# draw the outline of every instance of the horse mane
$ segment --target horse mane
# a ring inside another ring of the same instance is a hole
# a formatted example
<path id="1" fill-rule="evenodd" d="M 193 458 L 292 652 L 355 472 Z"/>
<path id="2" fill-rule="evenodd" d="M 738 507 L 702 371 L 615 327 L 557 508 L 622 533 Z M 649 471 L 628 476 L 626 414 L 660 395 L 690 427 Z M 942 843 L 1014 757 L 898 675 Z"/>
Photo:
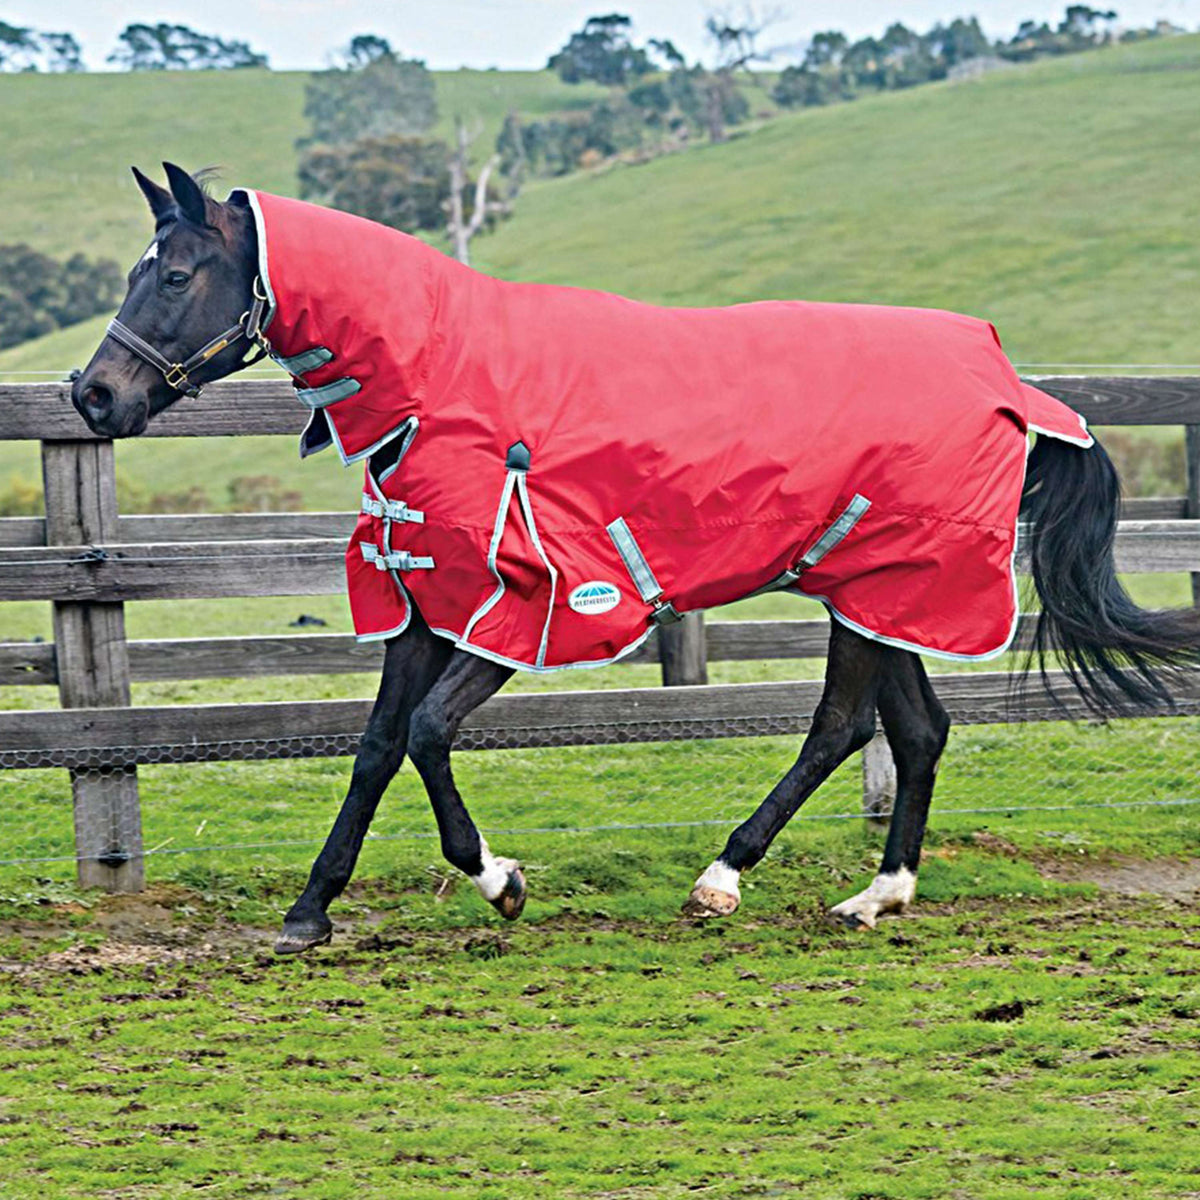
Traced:
<path id="1" fill-rule="evenodd" d="M 206 197 L 213 198 L 214 187 L 221 177 L 224 168 L 217 165 L 211 165 L 199 169 L 192 173 L 192 177 Z"/>

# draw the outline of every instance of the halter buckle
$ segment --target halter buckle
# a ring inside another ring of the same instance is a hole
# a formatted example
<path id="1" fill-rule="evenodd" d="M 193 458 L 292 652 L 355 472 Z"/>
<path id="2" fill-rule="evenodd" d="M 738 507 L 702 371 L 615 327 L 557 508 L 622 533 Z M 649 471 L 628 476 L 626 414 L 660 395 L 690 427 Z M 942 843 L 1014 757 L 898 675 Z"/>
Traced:
<path id="1" fill-rule="evenodd" d="M 169 386 L 180 391 L 185 391 L 188 385 L 189 377 L 182 363 L 171 364 L 169 369 L 163 372 L 165 379 Z"/>

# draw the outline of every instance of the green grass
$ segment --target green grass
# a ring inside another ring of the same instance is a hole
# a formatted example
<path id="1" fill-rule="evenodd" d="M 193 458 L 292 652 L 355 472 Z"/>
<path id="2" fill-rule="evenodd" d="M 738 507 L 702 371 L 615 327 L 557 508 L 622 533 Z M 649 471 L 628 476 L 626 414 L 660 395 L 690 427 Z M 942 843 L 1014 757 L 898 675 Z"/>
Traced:
<path id="1" fill-rule="evenodd" d="M 296 194 L 296 140 L 308 131 L 302 112 L 305 72 L 223 71 L 216 72 L 108 73 L 57 76 L 9 75 L 0 80 L 0 118 L 5 130 L 5 169 L 0 175 L 0 207 L 5 213 L 5 240 L 26 242 L 56 256 L 79 249 L 131 262 L 150 239 L 151 225 L 128 169 L 133 164 L 154 175 L 165 158 L 191 169 L 217 164 L 229 186 L 243 184 L 287 195 Z M 436 135 L 450 137 L 456 113 L 481 134 L 474 146 L 489 152 L 506 113 L 513 109 L 535 115 L 588 104 L 600 93 L 591 87 L 567 87 L 550 72 L 460 71 L 435 74 L 439 112 Z"/>
<path id="2" fill-rule="evenodd" d="M 676 903 L 700 848 L 687 842 L 556 844 L 529 872 L 541 896 L 526 923 L 506 928 L 417 854 L 400 852 L 390 873 L 356 886 L 340 908 L 336 946 L 296 962 L 262 953 L 287 887 L 210 859 L 139 900 L 97 899 L 48 884 L 4 896 L 9 933 L 0 944 L 0 1045 L 6 1070 L 0 1112 L 1 1197 L 136 1198 L 283 1196 L 308 1200 L 544 1196 L 669 1200 L 694 1194 L 907 1200 L 950 1197 L 1178 1198 L 1194 1191 L 1196 1012 L 1194 910 L 1148 898 L 1104 900 L 1089 885 L 1055 882 L 963 841 L 944 844 L 926 868 L 932 899 L 920 918 L 885 924 L 876 935 L 842 935 L 822 925 L 816 901 L 844 893 L 874 851 L 858 829 L 820 847 L 791 845 L 775 853 L 737 918 L 706 926 L 652 910 L 669 879 Z M 958 881 L 984 876 L 974 898 Z"/>

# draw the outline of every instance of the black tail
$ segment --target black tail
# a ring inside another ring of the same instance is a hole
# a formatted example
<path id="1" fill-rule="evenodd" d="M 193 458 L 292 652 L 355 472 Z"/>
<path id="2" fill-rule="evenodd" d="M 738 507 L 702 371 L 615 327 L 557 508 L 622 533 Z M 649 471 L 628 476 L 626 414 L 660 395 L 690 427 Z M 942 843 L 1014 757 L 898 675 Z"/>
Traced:
<path id="1" fill-rule="evenodd" d="M 1159 705 L 1170 700 L 1164 678 L 1173 669 L 1200 663 L 1200 611 L 1189 609 L 1150 611 L 1137 607 L 1116 576 L 1113 553 L 1120 495 L 1119 475 L 1107 454 L 1098 443 L 1086 449 L 1046 437 L 1039 437 L 1029 459 L 1021 513 L 1031 526 L 1030 548 L 1033 579 L 1043 607 L 1036 628 L 1032 652 L 1045 676 L 1047 655 L 1057 652 L 1086 705 L 1098 713 L 1120 714 Z"/>

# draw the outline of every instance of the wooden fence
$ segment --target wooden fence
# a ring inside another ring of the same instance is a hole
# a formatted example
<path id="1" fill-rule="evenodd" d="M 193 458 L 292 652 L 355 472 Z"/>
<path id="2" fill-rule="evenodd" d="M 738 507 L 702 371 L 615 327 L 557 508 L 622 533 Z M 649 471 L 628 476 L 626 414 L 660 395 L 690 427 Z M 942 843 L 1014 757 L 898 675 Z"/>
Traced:
<path id="1" fill-rule="evenodd" d="M 123 604 L 132 600 L 334 593 L 342 591 L 344 547 L 354 513 L 124 515 L 117 512 L 113 444 L 91 435 L 70 404 L 67 383 L 0 385 L 0 438 L 40 441 L 47 516 L 0 518 L 0 600 L 39 600 L 53 603 L 54 644 L 0 642 L 0 684 L 57 684 L 61 709 L 0 712 L 0 767 L 62 767 L 71 772 L 80 881 L 112 890 L 139 890 L 144 880 L 136 768 L 139 764 L 352 754 L 370 708 L 368 700 L 130 707 L 130 681 L 377 671 L 383 651 L 344 636 L 312 635 L 126 641 Z M 694 684 L 685 691 L 644 689 L 497 696 L 468 718 L 456 744 L 463 749 L 595 744 L 802 732 L 821 691 L 817 682 L 706 686 L 706 661 L 813 657 L 824 655 L 828 628 L 823 621 L 703 622 L 691 617 L 623 661 L 661 663 L 665 684 Z M 1118 567 L 1125 572 L 1192 572 L 1194 596 L 1200 596 L 1200 378 L 1051 377 L 1035 381 L 1083 413 L 1093 425 L 1185 425 L 1187 432 L 1188 496 L 1126 501 L 1117 544 Z M 283 381 L 238 381 L 213 386 L 201 401 L 183 401 L 156 420 L 145 436 L 178 437 L 298 434 L 307 414 Z M 1004 673 L 958 673 L 935 678 L 937 690 L 956 721 L 968 723 L 1054 719 L 1084 711 L 1061 677 L 1054 678 L 1054 700 L 1035 687 L 1017 700 Z M 867 762 L 868 808 L 887 785 L 886 758 L 877 747 Z M 1200 681 L 1181 681 L 1178 713 L 1200 713 Z"/>

